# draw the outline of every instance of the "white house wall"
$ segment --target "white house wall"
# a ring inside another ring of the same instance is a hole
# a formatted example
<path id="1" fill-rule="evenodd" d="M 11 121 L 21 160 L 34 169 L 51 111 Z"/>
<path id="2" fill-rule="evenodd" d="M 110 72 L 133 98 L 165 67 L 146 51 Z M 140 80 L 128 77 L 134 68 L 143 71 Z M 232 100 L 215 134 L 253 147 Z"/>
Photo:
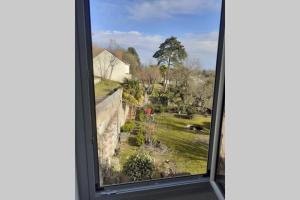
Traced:
<path id="1" fill-rule="evenodd" d="M 102 52 L 93 59 L 94 76 L 100 77 L 120 82 L 123 82 L 125 78 L 131 78 L 131 77 L 129 69 L 129 65 L 126 64 L 113 55 L 109 52 L 105 50 Z"/>

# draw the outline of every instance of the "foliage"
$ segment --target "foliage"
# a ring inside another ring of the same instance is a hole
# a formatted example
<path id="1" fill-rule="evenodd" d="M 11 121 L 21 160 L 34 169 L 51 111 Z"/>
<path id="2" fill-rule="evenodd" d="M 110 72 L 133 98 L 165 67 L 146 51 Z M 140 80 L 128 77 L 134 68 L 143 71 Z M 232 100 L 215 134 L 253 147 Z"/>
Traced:
<path id="1" fill-rule="evenodd" d="M 152 135 L 151 138 L 153 146 L 154 145 L 156 145 L 158 141 L 158 137 L 156 135 Z"/>
<path id="2" fill-rule="evenodd" d="M 207 71 L 203 70 L 202 72 L 201 70 L 201 78 L 202 82 L 199 83 L 195 90 L 195 98 L 193 103 L 193 107 L 194 106 L 199 108 L 199 112 L 205 114 L 207 111 L 212 109 L 213 98 L 214 84 L 215 78 L 215 74 L 213 70 Z"/>
<path id="3" fill-rule="evenodd" d="M 127 52 L 131 54 L 136 57 L 138 64 L 139 66 L 141 64 L 139 56 L 137 52 L 134 47 L 128 47 Z"/>
<path id="4" fill-rule="evenodd" d="M 153 57 L 158 59 L 158 64 L 166 64 L 169 68 L 172 64 L 173 66 L 175 65 L 178 63 L 179 63 L 187 57 L 187 54 L 184 47 L 181 43 L 182 42 L 178 41 L 176 37 L 172 36 L 173 37 L 168 38 L 161 44 L 160 45 L 159 50 L 154 53 Z"/>
<path id="5" fill-rule="evenodd" d="M 153 104 L 146 104 L 144 107 L 145 109 L 150 108 L 152 111 L 154 107 Z"/>
<path id="6" fill-rule="evenodd" d="M 144 153 L 137 153 L 137 154 L 130 156 L 124 166 L 124 171 L 127 176 L 129 176 L 132 181 L 139 181 L 147 179 L 151 179 L 153 177 L 154 171 L 155 170 L 153 158 L 148 154 Z"/>
<path id="7" fill-rule="evenodd" d="M 143 109 L 139 109 L 137 112 L 137 120 L 142 121 L 140 122 L 144 122 L 146 119 L 146 115 L 144 110 Z"/>
<path id="8" fill-rule="evenodd" d="M 154 111 L 154 112 L 158 113 L 162 113 L 167 111 L 167 107 L 165 105 L 157 104 L 156 106 L 155 104 Z"/>
<path id="9" fill-rule="evenodd" d="M 182 63 L 182 62 L 187 56 L 187 54 L 184 47 L 181 43 L 182 42 L 178 41 L 176 37 L 172 36 L 173 37 L 168 38 L 159 46 L 159 50 L 154 53 L 153 57 L 157 59 L 158 61 L 158 65 L 160 66 L 164 66 L 164 67 L 160 69 L 163 70 L 163 68 L 168 68 L 168 70 L 164 72 L 164 90 L 166 90 L 167 82 L 166 82 L 170 77 L 170 68 Z"/>
<path id="10" fill-rule="evenodd" d="M 154 85 L 160 81 L 161 79 L 161 73 L 159 67 L 155 65 L 149 65 L 151 66 L 141 68 L 138 73 L 137 76 L 141 81 L 143 84 L 145 91 L 147 91 L 148 94 L 152 94 L 152 93 L 154 89 Z"/>
<path id="11" fill-rule="evenodd" d="M 121 127 L 121 132 L 130 132 L 134 129 L 135 125 L 134 121 L 132 120 L 127 122 Z"/>
<path id="12" fill-rule="evenodd" d="M 186 108 L 186 112 L 188 115 L 192 115 L 197 113 L 197 109 L 193 106 L 189 106 Z"/>
<path id="13" fill-rule="evenodd" d="M 167 159 L 176 163 L 176 173 L 180 173 L 201 174 L 206 173 L 207 167 L 206 169 L 208 150 L 209 133 L 211 118 L 196 114 L 193 119 L 184 119 L 176 118 L 174 114 L 166 113 L 156 114 L 156 118 L 157 128 L 154 135 L 157 136 L 158 140 L 162 146 L 167 146 L 168 152 L 160 154 L 154 153 L 152 155 L 156 162 L 163 161 Z M 137 151 L 141 148 L 134 145 L 130 145 L 126 143 L 121 143 L 120 162 L 122 167 L 131 155 L 135 155 Z M 191 125 L 196 124 L 202 126 L 203 130 L 197 133 L 186 128 L 187 125 Z"/>
<path id="14" fill-rule="evenodd" d="M 130 66 L 130 73 L 134 76 L 132 77 L 136 77 L 139 71 L 140 71 L 140 67 L 141 65 L 139 56 L 137 52 L 134 47 L 129 47 L 125 53 L 124 52 L 123 60 L 124 62 L 129 64 Z"/>
<path id="15" fill-rule="evenodd" d="M 123 88 L 123 92 L 122 97 L 123 101 L 129 105 L 130 107 L 129 111 L 130 119 L 132 118 L 132 111 L 134 112 L 136 107 L 139 105 L 141 105 L 143 101 L 143 91 L 141 86 L 140 85 L 139 81 L 135 80 L 125 79 L 124 83 L 122 84 Z"/>
<path id="16" fill-rule="evenodd" d="M 140 130 L 136 136 L 136 142 L 138 146 L 142 146 L 145 142 L 145 136 L 144 135 Z"/>
<path id="17" fill-rule="evenodd" d="M 126 93 L 132 96 L 133 97 L 138 101 L 143 98 L 143 90 L 141 86 L 140 85 L 139 81 L 135 80 L 127 79 L 125 79 L 122 85 L 124 90 L 124 93 Z"/>
<path id="18" fill-rule="evenodd" d="M 132 74 L 135 78 L 139 70 L 140 66 L 140 65 L 136 57 L 130 53 L 129 52 L 125 52 L 123 57 L 123 61 L 128 64 L 129 64 L 130 68 L 130 74 Z"/>
<path id="19" fill-rule="evenodd" d="M 126 92 L 123 92 L 122 97 L 123 101 L 130 105 L 131 106 L 136 106 L 140 103 L 134 98 L 135 97 Z"/>

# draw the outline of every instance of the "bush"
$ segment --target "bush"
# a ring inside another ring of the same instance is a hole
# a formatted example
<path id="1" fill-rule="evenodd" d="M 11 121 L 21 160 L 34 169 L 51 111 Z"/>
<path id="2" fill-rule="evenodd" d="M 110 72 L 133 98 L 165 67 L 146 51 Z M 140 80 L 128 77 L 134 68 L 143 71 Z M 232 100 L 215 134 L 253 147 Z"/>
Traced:
<path id="1" fill-rule="evenodd" d="M 167 107 L 162 105 L 156 105 L 154 109 L 154 111 L 158 113 L 162 113 L 166 111 L 167 109 Z"/>
<path id="2" fill-rule="evenodd" d="M 148 108 L 150 108 L 152 111 L 154 108 L 152 104 L 146 104 L 145 106 L 146 110 Z"/>
<path id="3" fill-rule="evenodd" d="M 134 129 L 135 125 L 134 121 L 129 121 L 125 123 L 121 128 L 121 132 L 130 132 Z"/>
<path id="4" fill-rule="evenodd" d="M 188 106 L 186 110 L 186 111 L 188 115 L 192 115 L 197 113 L 197 109 L 193 106 Z"/>
<path id="5" fill-rule="evenodd" d="M 140 130 L 136 136 L 136 142 L 138 146 L 142 146 L 145 142 L 145 136 L 144 135 Z"/>
<path id="6" fill-rule="evenodd" d="M 144 110 L 143 109 L 139 109 L 137 112 L 137 120 L 142 121 L 142 122 L 146 120 L 146 115 Z"/>
<path id="7" fill-rule="evenodd" d="M 129 157 L 129 158 L 124 165 L 124 171 L 127 176 L 129 176 L 132 181 L 139 181 L 147 179 L 151 179 L 154 173 L 155 168 L 154 166 L 154 162 L 150 155 L 149 155 L 145 153 L 139 153 Z"/>

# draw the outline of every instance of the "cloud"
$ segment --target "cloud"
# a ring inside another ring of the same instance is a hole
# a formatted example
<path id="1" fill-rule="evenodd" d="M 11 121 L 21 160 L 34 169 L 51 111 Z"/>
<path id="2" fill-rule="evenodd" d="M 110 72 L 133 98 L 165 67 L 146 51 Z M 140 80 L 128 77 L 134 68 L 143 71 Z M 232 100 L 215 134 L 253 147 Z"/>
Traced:
<path id="1" fill-rule="evenodd" d="M 106 48 L 108 47 L 111 39 L 116 41 L 119 46 L 123 48 L 134 47 L 138 52 L 141 58 L 142 62 L 147 63 L 152 62 L 155 60 L 152 58 L 153 54 L 158 47 L 161 42 L 163 42 L 163 38 L 161 36 L 157 35 L 146 35 L 136 31 L 125 32 L 117 31 L 100 31 L 93 34 L 93 42 L 101 47 Z"/>
<path id="2" fill-rule="evenodd" d="M 187 15 L 198 14 L 204 12 L 216 10 L 220 8 L 220 0 L 164 0 L 144 0 L 140 1 L 135 1 L 127 7 L 130 19 L 141 20 L 157 18 L 160 19 L 167 18 L 179 14 L 189 14 Z"/>
<path id="3" fill-rule="evenodd" d="M 117 31 L 100 31 L 93 34 L 93 42 L 103 48 L 107 48 L 109 45 L 111 39 L 115 40 L 122 48 L 134 47 L 138 52 L 140 56 L 142 62 L 146 64 L 152 63 L 156 63 L 156 60 L 152 57 L 154 53 L 159 47 L 159 46 L 166 38 L 159 35 L 147 35 L 140 32 L 134 31 L 125 32 Z M 189 59 L 194 60 L 199 60 L 204 68 L 214 68 L 215 64 L 217 50 L 218 36 L 218 32 L 211 32 L 207 33 L 196 34 L 192 33 L 186 34 L 181 37 L 178 37 L 178 40 L 182 42 L 188 54 Z"/>
<path id="4" fill-rule="evenodd" d="M 203 67 L 208 68 L 215 68 L 216 56 L 217 56 L 218 40 L 218 32 L 208 32 L 210 33 L 195 34 L 189 33 L 191 34 L 187 34 L 182 37 L 178 38 L 182 43 L 185 47 L 187 52 L 190 59 L 195 59 L 199 60 Z"/>

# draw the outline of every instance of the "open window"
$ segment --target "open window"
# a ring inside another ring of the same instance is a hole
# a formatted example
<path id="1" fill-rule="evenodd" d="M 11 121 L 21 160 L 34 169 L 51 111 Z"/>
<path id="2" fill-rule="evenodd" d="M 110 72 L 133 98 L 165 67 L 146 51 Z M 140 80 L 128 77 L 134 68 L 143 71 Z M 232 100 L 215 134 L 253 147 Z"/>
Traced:
<path id="1" fill-rule="evenodd" d="M 170 2 L 166 0 L 156 1 L 95 1 L 76 0 L 76 163 L 80 196 L 86 199 L 111 199 L 126 198 L 135 199 L 148 198 L 144 195 L 157 195 L 157 200 L 170 191 L 179 199 L 189 195 L 202 195 L 207 199 L 223 198 L 223 192 L 215 182 L 220 136 L 220 126 L 223 109 L 224 91 L 224 64 L 222 60 L 224 52 L 224 6 L 221 1 L 202 1 L 198 3 L 186 1 Z M 175 12 L 165 8 L 168 2 Z M 150 16 L 155 11 L 162 16 Z M 183 190 L 192 192 L 186 194 L 182 193 Z M 166 13 L 160 14 L 161 9 Z M 168 29 L 163 27 L 173 27 Z"/>

